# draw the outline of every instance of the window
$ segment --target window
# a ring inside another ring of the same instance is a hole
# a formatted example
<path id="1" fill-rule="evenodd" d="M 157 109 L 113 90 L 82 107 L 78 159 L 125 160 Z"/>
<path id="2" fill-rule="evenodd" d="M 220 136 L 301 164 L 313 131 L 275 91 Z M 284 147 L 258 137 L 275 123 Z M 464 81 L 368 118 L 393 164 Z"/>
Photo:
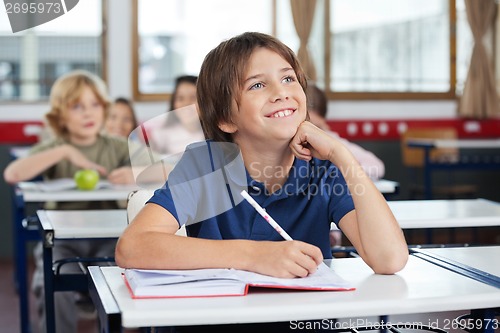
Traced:
<path id="1" fill-rule="evenodd" d="M 408 0 L 395 2 L 388 0 L 372 1 L 368 0 L 340 1 L 332 0 L 330 8 L 330 29 L 331 47 L 330 62 L 331 66 L 330 77 L 330 91 L 341 92 L 445 92 L 450 88 L 449 61 L 448 53 L 450 49 L 449 36 L 449 20 L 447 0 Z"/>
<path id="2" fill-rule="evenodd" d="M 472 45 L 472 39 L 465 12 L 464 0 L 317 0 L 315 16 L 308 43 L 308 47 L 316 69 L 318 86 L 323 87 L 331 99 L 453 99 L 461 92 L 467 73 Z M 135 47 L 137 75 L 135 91 L 136 97 L 166 99 L 166 94 L 172 92 L 174 77 L 183 74 L 197 74 L 205 54 L 222 40 L 242 32 L 251 30 L 274 34 L 294 50 L 298 51 L 299 43 L 291 12 L 290 0 L 259 0 L 251 2 L 236 2 L 229 0 L 167 0 L 160 3 L 153 0 L 135 0 L 138 14 Z"/>
<path id="3" fill-rule="evenodd" d="M 51 87 L 55 80 L 63 74 L 75 69 L 86 69 L 104 78 L 103 47 L 104 43 L 103 22 L 103 0 L 86 0 L 79 2 L 75 8 L 54 20 L 33 28 L 13 34 L 5 10 L 0 10 L 0 80 L 0 102 L 9 100 L 30 101 L 45 99 L 49 96 Z"/>
<path id="4" fill-rule="evenodd" d="M 133 43 L 134 61 L 134 94 L 136 99 L 143 100 L 147 99 L 166 100 L 167 94 L 172 92 L 176 76 L 187 74 L 197 75 L 206 54 L 220 42 L 237 34 L 247 31 L 259 31 L 265 33 L 272 34 L 272 6 L 273 0 L 236 1 L 230 0 L 211 0 L 207 1 L 191 0 L 135 0 L 133 12 L 137 14 L 135 43 Z"/>

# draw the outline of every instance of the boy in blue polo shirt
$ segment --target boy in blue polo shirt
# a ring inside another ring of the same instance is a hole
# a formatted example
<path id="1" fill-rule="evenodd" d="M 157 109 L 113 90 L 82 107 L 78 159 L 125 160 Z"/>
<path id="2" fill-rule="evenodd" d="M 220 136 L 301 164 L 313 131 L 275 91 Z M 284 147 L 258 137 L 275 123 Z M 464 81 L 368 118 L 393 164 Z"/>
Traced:
<path id="1" fill-rule="evenodd" d="M 221 43 L 207 55 L 202 65 L 197 85 L 197 99 L 200 117 L 206 137 L 211 139 L 204 144 L 188 148 L 180 163 L 172 172 L 165 187 L 157 191 L 124 232 L 117 245 L 116 260 L 120 267 L 156 269 L 236 268 L 278 277 L 303 277 L 315 272 L 318 265 L 325 258 L 331 258 L 329 239 L 330 222 L 335 222 L 351 242 L 365 262 L 378 274 L 392 274 L 402 269 L 409 256 L 404 237 L 385 200 L 346 147 L 308 121 L 306 98 L 306 78 L 294 53 L 285 45 L 273 37 L 259 33 L 244 33 Z M 198 216 L 189 207 L 216 205 L 218 200 L 225 200 L 225 194 L 214 192 L 204 196 L 194 189 L 182 191 L 183 204 L 175 201 L 173 178 L 176 172 L 190 174 L 180 166 L 194 164 L 202 169 L 204 163 L 213 169 L 212 145 L 219 142 L 233 143 L 239 148 L 246 175 L 244 187 L 250 194 L 286 231 L 294 240 L 285 242 L 248 203 L 239 199 L 234 192 L 228 200 L 235 205 L 231 209 L 219 211 L 214 208 L 213 214 Z M 174 235 L 184 222 L 188 224 L 188 238 Z M 195 153 L 202 146 L 206 153 Z"/>

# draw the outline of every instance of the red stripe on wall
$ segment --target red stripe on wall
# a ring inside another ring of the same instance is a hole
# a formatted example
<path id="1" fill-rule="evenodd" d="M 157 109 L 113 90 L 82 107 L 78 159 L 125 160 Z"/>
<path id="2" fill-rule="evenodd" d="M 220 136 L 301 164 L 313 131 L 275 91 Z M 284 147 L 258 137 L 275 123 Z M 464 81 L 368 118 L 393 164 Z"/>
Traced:
<path id="1" fill-rule="evenodd" d="M 424 120 L 420 119 L 384 120 L 370 120 L 372 119 L 358 120 L 332 120 L 328 121 L 330 128 L 341 136 L 349 140 L 368 141 L 399 140 L 400 134 L 408 128 L 429 128 L 452 127 L 456 128 L 461 138 L 495 138 L 500 137 L 500 119 L 484 120 L 444 119 L 440 119 Z M 0 144 L 32 144 L 37 142 L 38 138 L 38 131 L 44 125 L 39 121 L 30 121 L 26 122 L 0 122 Z"/>
<path id="2" fill-rule="evenodd" d="M 38 138 L 38 134 L 43 125 L 43 123 L 39 121 L 29 121 L 27 122 L 0 122 L 0 143 L 5 144 L 32 144 L 37 142 Z"/>
<path id="3" fill-rule="evenodd" d="M 340 136 L 350 140 L 367 140 L 371 141 L 388 140 L 399 140 L 401 134 L 408 128 L 433 128 L 452 127 L 457 129 L 460 138 L 495 138 L 500 137 L 500 119 L 486 120 L 445 119 L 434 119 L 430 120 L 414 119 L 390 120 L 368 120 L 335 120 L 327 121 L 331 129 L 339 134 Z"/>

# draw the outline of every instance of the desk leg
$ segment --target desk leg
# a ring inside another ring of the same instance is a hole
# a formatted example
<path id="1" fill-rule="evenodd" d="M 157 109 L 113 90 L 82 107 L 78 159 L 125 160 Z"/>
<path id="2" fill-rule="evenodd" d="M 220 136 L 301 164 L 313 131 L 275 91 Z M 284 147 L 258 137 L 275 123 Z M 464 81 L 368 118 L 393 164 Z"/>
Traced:
<path id="1" fill-rule="evenodd" d="M 53 261 L 52 254 L 52 248 L 47 246 L 47 244 L 44 244 L 43 251 L 44 278 L 44 287 L 45 305 L 45 309 L 46 325 L 47 333 L 55 333 L 55 316 L 54 293 L 54 278 L 52 266 L 53 266 L 52 261 Z"/>
<path id="2" fill-rule="evenodd" d="M 470 328 L 473 328 L 468 332 L 477 333 L 493 333 L 500 328 L 499 319 L 495 317 L 495 309 L 477 309 L 471 310 L 470 323 Z"/>
<path id="3" fill-rule="evenodd" d="M 98 313 L 100 330 L 101 333 L 119 333 L 123 331 L 121 325 L 121 311 L 105 279 L 100 267 L 94 266 L 90 266 L 89 271 L 88 288 L 90 296 Z"/>
<path id="4" fill-rule="evenodd" d="M 426 200 L 431 200 L 433 196 L 432 191 L 433 193 L 432 184 L 432 172 L 430 164 L 430 147 L 425 147 L 424 150 L 425 155 L 424 162 L 424 192 Z M 426 241 L 429 245 L 433 243 L 433 232 L 432 228 L 426 228 Z"/>
<path id="5" fill-rule="evenodd" d="M 27 262 L 26 239 L 25 230 L 23 226 L 23 219 L 25 218 L 24 209 L 24 205 L 21 198 L 14 193 L 13 194 L 13 207 L 14 257 L 14 279 L 15 287 L 18 293 L 19 299 L 20 325 L 22 333 L 29 333 L 31 329 L 30 327 L 29 308 L 27 269 Z"/>

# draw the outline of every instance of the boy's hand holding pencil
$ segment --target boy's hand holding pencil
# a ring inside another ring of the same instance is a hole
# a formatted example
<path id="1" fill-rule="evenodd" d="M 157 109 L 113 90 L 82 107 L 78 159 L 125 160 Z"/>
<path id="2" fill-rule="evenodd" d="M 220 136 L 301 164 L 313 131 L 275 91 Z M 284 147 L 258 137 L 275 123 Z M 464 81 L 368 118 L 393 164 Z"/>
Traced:
<path id="1" fill-rule="evenodd" d="M 250 263 L 252 271 L 263 274 L 283 278 L 288 278 L 305 277 L 316 272 L 317 268 L 323 261 L 323 257 L 320 249 L 313 245 L 300 241 L 255 241 L 250 243 L 251 256 L 254 260 Z"/>
<path id="2" fill-rule="evenodd" d="M 278 277 L 286 278 L 297 277 L 304 277 L 314 273 L 322 262 L 323 258 L 321 251 L 318 247 L 299 241 L 293 241 L 292 237 L 250 196 L 244 189 L 240 194 L 287 242 L 264 242 L 268 244 L 259 244 L 259 249 L 265 253 L 257 255 L 258 260 L 255 267 L 262 266 L 262 273 L 269 274 Z M 268 254 L 264 252 L 271 250 Z"/>

